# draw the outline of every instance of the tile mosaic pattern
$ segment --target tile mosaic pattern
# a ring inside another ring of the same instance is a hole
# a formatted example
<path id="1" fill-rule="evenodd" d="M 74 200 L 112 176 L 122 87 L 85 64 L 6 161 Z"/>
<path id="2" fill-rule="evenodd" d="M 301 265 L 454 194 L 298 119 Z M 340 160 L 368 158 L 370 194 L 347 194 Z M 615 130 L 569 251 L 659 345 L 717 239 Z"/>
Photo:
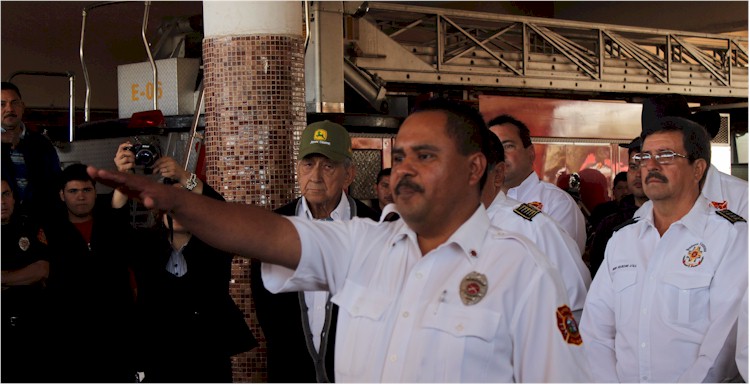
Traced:
<path id="1" fill-rule="evenodd" d="M 295 184 L 295 163 L 300 135 L 305 126 L 306 118 L 304 80 L 304 39 L 298 36 L 258 35 L 222 36 L 207 38 L 203 41 L 206 135 L 205 134 L 207 182 L 223 195 L 227 201 L 250 203 L 270 209 L 278 208 L 297 196 L 298 189 Z M 236 257 L 233 263 L 232 276 L 234 281 L 230 286 L 232 297 L 246 315 L 254 334 L 261 342 L 261 347 L 233 357 L 234 382 L 266 382 L 265 341 L 256 319 L 250 293 L 249 261 Z"/>

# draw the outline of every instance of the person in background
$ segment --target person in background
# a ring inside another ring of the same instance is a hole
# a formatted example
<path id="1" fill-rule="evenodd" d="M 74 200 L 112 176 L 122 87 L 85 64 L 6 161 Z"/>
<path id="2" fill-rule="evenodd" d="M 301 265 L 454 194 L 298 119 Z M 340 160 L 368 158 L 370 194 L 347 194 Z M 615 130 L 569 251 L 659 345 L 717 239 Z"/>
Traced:
<path id="1" fill-rule="evenodd" d="M 748 285 L 748 231 L 746 219 L 728 210 L 716 210 L 700 192 L 711 160 L 710 140 L 704 127 L 685 118 L 668 117 L 655 122 L 642 135 L 642 149 L 632 159 L 641 170 L 643 187 L 650 200 L 641 207 L 642 216 L 635 217 L 616 230 L 606 248 L 604 261 L 590 288 L 586 301 L 580 329 L 585 343 L 584 348 L 595 382 L 732 382 L 739 379 L 735 358 L 737 322 L 742 298 Z"/>
<path id="2" fill-rule="evenodd" d="M 643 108 L 641 117 L 642 131 L 649 131 L 658 119 L 669 116 L 682 117 L 693 121 L 705 128 L 711 140 L 720 132 L 721 119 L 718 113 L 714 111 L 701 111 L 692 113 L 684 96 L 677 94 L 663 94 L 646 99 L 643 103 Z M 746 218 L 748 217 L 748 185 L 747 181 L 719 171 L 714 165 L 710 164 L 706 178 L 701 191 L 702 195 L 707 198 L 710 204 L 717 209 L 728 209 Z"/>
<path id="3" fill-rule="evenodd" d="M 144 374 L 143 381 L 153 383 L 193 382 L 210 383 L 232 383 L 231 356 L 252 349 L 258 345 L 246 322 L 243 314 L 231 298 L 229 291 L 233 255 L 209 246 L 193 235 L 167 213 L 161 212 L 156 230 L 139 230 L 136 236 L 139 252 L 131 256 L 131 265 L 135 273 L 138 290 L 136 310 L 138 370 Z M 173 158 L 164 156 L 155 161 L 153 169 L 167 184 L 221 201 L 223 197 L 192 173 L 185 171 Z M 129 141 L 119 145 L 114 161 L 119 172 L 131 172 L 135 166 L 135 158 Z M 112 206 L 119 209 L 128 203 L 128 197 L 116 189 L 112 196 Z"/>
<path id="4" fill-rule="evenodd" d="M 18 198 L 17 201 L 19 213 L 28 214 L 40 219 L 49 214 L 63 209 L 57 196 L 57 188 L 56 184 L 61 174 L 61 167 L 58 155 L 54 147 L 44 135 L 29 130 L 22 120 L 25 108 L 19 89 L 14 84 L 7 82 L 2 82 L 2 163 L 2 175 L 8 182 Z"/>
<path id="5" fill-rule="evenodd" d="M 629 194 L 627 176 L 627 171 L 616 173 L 612 187 L 613 199 L 599 204 L 594 207 L 588 219 L 591 227 L 594 231 L 596 229 L 603 218 L 617 212 L 618 208 L 623 197 Z"/>
<path id="6" fill-rule="evenodd" d="M 487 125 L 493 133 L 499 137 L 504 147 L 506 171 L 505 183 L 502 189 L 507 196 L 521 202 L 530 204 L 555 219 L 576 242 L 579 250 L 584 251 L 587 237 L 585 219 L 575 200 L 566 192 L 554 185 L 540 180 L 533 168 L 535 157 L 535 151 L 530 138 L 530 131 L 525 124 L 508 115 L 501 115 L 490 120 Z"/>
<path id="7" fill-rule="evenodd" d="M 588 269 L 581 258 L 581 253 L 573 239 L 560 226 L 557 222 L 533 206 L 519 202 L 507 197 L 501 190 L 504 183 L 504 157 L 502 144 L 496 135 L 489 135 L 489 150 L 487 160 L 487 181 L 482 190 L 482 202 L 487 209 L 487 213 L 493 225 L 510 232 L 516 232 L 529 238 L 549 260 L 551 264 L 559 274 L 565 286 L 570 302 L 571 309 L 576 320 L 580 319 L 587 291 L 592 279 Z"/>
<path id="8" fill-rule="evenodd" d="M 0 185 L 2 196 L 2 244 L 1 275 L 2 291 L 0 303 L 2 307 L 2 369 L 0 379 L 6 383 L 31 382 L 46 382 L 48 345 L 46 336 L 47 328 L 46 319 L 45 282 L 49 274 L 49 256 L 46 237 L 43 229 L 26 216 L 15 212 L 16 203 L 13 192 L 7 180 L 3 179 Z"/>
<path id="9" fill-rule="evenodd" d="M 629 162 L 627 174 L 627 179 L 628 189 L 632 194 L 624 196 L 621 200 L 616 212 L 605 217 L 601 220 L 594 232 L 588 254 L 589 266 L 592 278 L 594 277 L 604 259 L 605 250 L 608 242 L 616 228 L 625 222 L 633 218 L 634 214 L 648 199 L 644 192 L 641 177 L 641 168 L 633 161 L 632 156 L 640 152 L 641 144 L 641 137 L 636 137 L 629 143 L 624 146 L 628 148 L 628 154 Z"/>
<path id="10" fill-rule="evenodd" d="M 338 306 L 330 302 L 331 295 L 327 290 L 273 294 L 263 286 L 260 261 L 253 261 L 251 267 L 251 288 L 258 319 L 267 341 L 268 373 L 268 382 L 334 382 L 333 364 L 337 323 Z M 365 204 L 351 197 L 345 192 L 354 179 L 356 171 L 352 156 L 351 139 L 344 126 L 328 121 L 309 124 L 301 135 L 297 172 L 302 196 L 274 211 L 281 215 L 298 217 L 308 220 L 337 221 L 348 221 L 356 217 L 378 220 L 378 214 Z"/>
<path id="11" fill-rule="evenodd" d="M 59 199 L 65 204 L 66 212 L 51 225 L 47 234 L 51 256 L 48 288 L 51 312 L 50 319 L 52 338 L 50 382 L 134 382 L 136 374 L 134 362 L 136 345 L 133 338 L 134 293 L 130 284 L 129 258 L 145 251 L 133 238 L 126 210 L 115 210 L 110 207 L 111 194 L 97 196 L 95 182 L 87 173 L 84 164 L 73 164 L 64 168 L 59 189 Z"/>
<path id="12" fill-rule="evenodd" d="M 119 186 L 151 208 L 169 211 L 190 231 L 216 247 L 267 262 L 262 266 L 264 285 L 272 291 L 328 290 L 340 307 L 336 351 L 336 381 L 347 382 L 589 382 L 588 370 L 584 362 L 581 349 L 583 343 L 568 304 L 566 290 L 547 260 L 526 238 L 492 227 L 479 198 L 485 179 L 487 128 L 480 114 L 472 108 L 439 99 L 420 104 L 403 122 L 395 140 L 391 181 L 399 220 L 379 223 L 362 217 L 346 221 L 312 221 L 305 218 L 280 216 L 260 207 L 214 201 L 160 184 L 143 176 L 89 168 L 90 175 L 111 186 Z"/>
<path id="13" fill-rule="evenodd" d="M 372 202 L 371 207 L 377 211 L 378 215 L 382 212 L 385 206 L 393 202 L 392 191 L 391 193 L 390 182 L 391 168 L 385 168 L 380 171 L 377 176 L 375 186 L 375 190 L 377 195 L 377 199 L 373 199 Z"/>

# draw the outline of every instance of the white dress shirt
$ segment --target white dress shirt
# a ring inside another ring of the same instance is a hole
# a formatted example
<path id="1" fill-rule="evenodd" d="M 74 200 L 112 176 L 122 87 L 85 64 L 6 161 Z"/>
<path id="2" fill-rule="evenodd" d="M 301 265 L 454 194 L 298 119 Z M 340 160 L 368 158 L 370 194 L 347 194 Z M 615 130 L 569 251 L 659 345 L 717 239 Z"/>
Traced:
<path id="1" fill-rule="evenodd" d="M 561 226 L 575 241 L 581 251 L 585 250 L 585 246 L 587 237 L 586 230 L 585 219 L 579 207 L 574 199 L 565 191 L 552 184 L 540 180 L 535 172 L 532 172 L 519 186 L 509 189 L 507 193 L 508 197 L 524 203 L 538 202 L 542 204 L 541 210 L 558 222 Z"/>
<path id="2" fill-rule="evenodd" d="M 516 232 L 530 239 L 549 260 L 551 264 L 559 274 L 566 288 L 571 307 L 577 320 L 580 320 L 581 312 L 583 308 L 587 292 L 591 282 L 591 275 L 581 256 L 581 252 L 573 239 L 561 227 L 556 221 L 543 212 L 539 212 L 530 218 L 519 213 L 522 203 L 506 196 L 503 192 L 499 191 L 491 205 L 486 209 L 492 224 L 504 230 L 511 232 Z"/>
<path id="3" fill-rule="evenodd" d="M 736 362 L 740 374 L 745 382 L 747 382 L 748 376 L 748 296 L 747 287 L 741 303 L 740 313 L 738 319 Z"/>
<path id="4" fill-rule="evenodd" d="M 718 209 L 728 209 L 748 220 L 748 182 L 744 180 L 722 172 L 718 170 L 715 166 L 711 165 L 708 170 L 704 186 L 702 190 L 702 195 L 708 200 L 710 204 Z"/>
<path id="5" fill-rule="evenodd" d="M 735 361 L 736 323 L 741 298 L 748 285 L 748 249 L 747 222 L 732 223 L 718 214 L 703 196 L 699 196 L 690 212 L 673 224 L 660 236 L 654 225 L 652 200 L 642 205 L 645 215 L 615 232 L 607 245 L 604 262 L 592 282 L 585 305 L 581 325 L 587 359 L 595 382 L 721 382 L 737 375 Z"/>
<path id="6" fill-rule="evenodd" d="M 381 223 L 355 218 L 346 222 L 314 222 L 288 218 L 297 227 L 303 252 L 296 271 L 263 263 L 263 281 L 269 291 L 331 290 L 334 302 L 340 306 L 336 340 L 335 369 L 336 380 L 343 382 L 588 382 L 589 378 L 575 324 L 566 305 L 565 289 L 547 261 L 528 240 L 491 226 L 485 210 L 479 206 L 474 214 L 443 244 L 423 256 L 418 246 L 416 234 L 401 220 Z M 476 304 L 465 305 L 460 295 L 468 293 L 460 287 L 473 272 L 486 276 L 485 294 Z"/>
<path id="7" fill-rule="evenodd" d="M 308 306 L 308 318 L 312 335 L 312 341 L 315 347 L 316 351 L 320 351 L 321 334 L 325 324 L 326 308 L 329 293 L 326 291 L 307 291 L 304 293 L 306 305 Z M 351 210 L 349 202 L 343 191 L 340 202 L 331 214 L 330 219 L 336 221 L 346 221 L 351 219 Z M 306 199 L 303 197 L 297 211 L 297 216 L 306 218 L 309 220 L 316 220 L 306 202 Z"/>

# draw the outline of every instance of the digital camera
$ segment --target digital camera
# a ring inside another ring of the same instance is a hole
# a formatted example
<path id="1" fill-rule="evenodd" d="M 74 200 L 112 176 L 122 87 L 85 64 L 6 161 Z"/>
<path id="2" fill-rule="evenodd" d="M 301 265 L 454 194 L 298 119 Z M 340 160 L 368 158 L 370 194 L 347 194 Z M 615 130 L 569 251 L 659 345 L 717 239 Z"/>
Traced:
<path id="1" fill-rule="evenodd" d="M 161 154 L 161 150 L 158 144 L 152 143 L 136 143 L 128 149 L 135 154 L 135 165 L 139 166 L 143 166 L 145 170 L 150 170 L 156 160 L 160 158 Z"/>

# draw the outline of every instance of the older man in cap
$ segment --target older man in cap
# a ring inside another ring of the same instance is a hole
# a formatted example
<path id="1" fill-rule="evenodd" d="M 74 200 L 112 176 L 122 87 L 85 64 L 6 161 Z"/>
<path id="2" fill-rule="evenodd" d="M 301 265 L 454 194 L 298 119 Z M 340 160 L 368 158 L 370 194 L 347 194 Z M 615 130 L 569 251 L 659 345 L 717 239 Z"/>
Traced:
<path id="1" fill-rule="evenodd" d="M 330 294 L 324 291 L 271 294 L 263 285 L 259 261 L 254 261 L 252 265 L 252 293 L 256 307 L 256 312 L 267 342 L 269 382 L 333 382 L 333 351 L 338 307 L 330 302 Z M 275 211 L 281 215 L 302 217 L 311 220 L 347 221 L 354 217 L 378 219 L 377 213 L 363 203 L 350 196 L 345 192 L 354 179 L 356 170 L 352 160 L 351 138 L 343 126 L 327 120 L 310 124 L 302 133 L 298 159 L 297 175 L 302 196 Z"/>

